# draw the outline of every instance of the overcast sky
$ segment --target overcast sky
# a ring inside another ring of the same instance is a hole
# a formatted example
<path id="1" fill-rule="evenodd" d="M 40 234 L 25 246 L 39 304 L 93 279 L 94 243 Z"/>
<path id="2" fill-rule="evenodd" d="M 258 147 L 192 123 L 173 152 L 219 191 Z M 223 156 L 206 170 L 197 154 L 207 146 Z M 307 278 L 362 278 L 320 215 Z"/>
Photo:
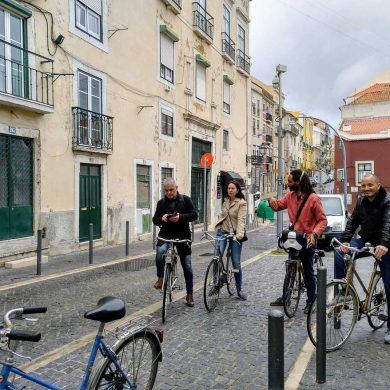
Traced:
<path id="1" fill-rule="evenodd" d="M 343 99 L 366 84 L 376 75 L 386 68 L 390 68 L 390 0 L 251 0 L 250 53 L 253 62 L 251 74 L 266 83 L 271 84 L 275 74 L 275 67 L 278 63 L 287 65 L 287 72 L 283 76 L 283 90 L 286 95 L 286 108 L 299 110 L 327 121 L 335 127 L 340 121 L 339 107 L 343 104 Z"/>

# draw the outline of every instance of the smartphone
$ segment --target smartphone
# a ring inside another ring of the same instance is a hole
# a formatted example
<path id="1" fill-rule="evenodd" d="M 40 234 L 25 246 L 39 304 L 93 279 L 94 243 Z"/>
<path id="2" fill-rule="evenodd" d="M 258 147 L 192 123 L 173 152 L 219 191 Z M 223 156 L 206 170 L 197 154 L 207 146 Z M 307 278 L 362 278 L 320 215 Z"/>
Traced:
<path id="1" fill-rule="evenodd" d="M 168 220 L 169 219 L 178 215 L 177 211 L 176 213 L 168 214 L 167 215 Z"/>

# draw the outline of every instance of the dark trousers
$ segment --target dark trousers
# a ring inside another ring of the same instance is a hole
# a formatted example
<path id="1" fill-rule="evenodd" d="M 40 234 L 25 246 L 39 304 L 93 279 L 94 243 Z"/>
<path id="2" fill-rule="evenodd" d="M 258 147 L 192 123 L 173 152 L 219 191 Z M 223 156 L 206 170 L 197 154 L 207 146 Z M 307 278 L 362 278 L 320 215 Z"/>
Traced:
<path id="1" fill-rule="evenodd" d="M 300 250 L 300 258 L 302 263 L 303 269 L 303 274 L 304 280 L 307 290 L 307 303 L 311 304 L 314 301 L 316 292 L 316 277 L 314 273 L 313 262 L 314 264 L 314 249 L 310 248 Z"/>
<path id="2" fill-rule="evenodd" d="M 382 278 L 384 284 L 387 302 L 387 311 L 388 315 L 387 326 L 390 330 L 390 318 L 389 314 L 390 300 L 390 251 L 384 256 L 383 256 L 379 264 Z M 336 250 L 334 253 L 335 269 L 335 279 L 341 279 L 345 278 L 346 274 L 346 266 L 344 260 L 344 254 L 340 251 Z M 360 238 L 351 242 L 350 246 L 358 248 L 362 248 L 365 244 L 363 240 Z M 361 253 L 356 255 L 356 259 L 357 258 L 367 257 L 372 256 L 368 253 Z"/>

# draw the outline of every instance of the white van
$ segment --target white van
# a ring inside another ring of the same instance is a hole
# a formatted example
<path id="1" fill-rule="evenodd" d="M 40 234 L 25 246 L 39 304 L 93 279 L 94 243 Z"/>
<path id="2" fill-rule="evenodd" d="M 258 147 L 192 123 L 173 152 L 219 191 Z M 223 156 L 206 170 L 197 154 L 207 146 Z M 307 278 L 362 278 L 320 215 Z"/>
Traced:
<path id="1" fill-rule="evenodd" d="M 324 210 L 326 216 L 328 221 L 328 225 L 324 232 L 318 240 L 318 245 L 322 247 L 328 247 L 332 238 L 335 237 L 339 239 L 346 226 L 348 215 L 347 211 L 344 205 L 344 196 L 339 194 L 319 194 Z"/>

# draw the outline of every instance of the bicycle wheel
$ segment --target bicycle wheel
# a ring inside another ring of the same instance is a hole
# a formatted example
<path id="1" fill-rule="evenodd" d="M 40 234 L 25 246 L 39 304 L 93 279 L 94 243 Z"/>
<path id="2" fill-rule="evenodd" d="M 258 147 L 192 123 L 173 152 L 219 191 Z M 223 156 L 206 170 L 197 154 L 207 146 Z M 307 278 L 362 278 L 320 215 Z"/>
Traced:
<path id="1" fill-rule="evenodd" d="M 299 304 L 301 292 L 301 278 L 299 270 L 297 268 L 298 265 L 297 262 L 290 262 L 288 264 L 283 286 L 283 306 L 285 314 L 288 318 L 292 318 L 295 314 Z"/>
<path id="2" fill-rule="evenodd" d="M 110 359 L 106 358 L 100 364 L 92 375 L 90 382 L 89 389 L 93 390 L 98 389 L 128 389 L 132 388 L 143 389 L 152 389 L 154 384 L 158 368 L 158 362 L 160 358 L 160 349 L 157 342 L 151 332 L 142 330 L 132 335 L 130 335 L 126 338 L 119 340 L 112 348 L 117 360 L 125 374 L 126 377 L 118 370 Z M 130 386 L 127 381 L 131 382 Z"/>
<path id="3" fill-rule="evenodd" d="M 351 334 L 357 320 L 359 311 L 358 298 L 355 292 L 352 288 L 348 287 L 348 292 L 346 293 L 347 282 L 334 282 L 327 283 L 326 292 L 326 348 L 327 352 L 336 350 L 342 346 L 347 340 Z M 311 306 L 307 319 L 307 329 L 309 337 L 314 346 L 316 345 L 317 311 L 317 297 Z"/>
<path id="4" fill-rule="evenodd" d="M 168 300 L 168 298 L 171 303 L 172 299 L 172 294 L 171 290 L 172 282 L 172 269 L 170 264 L 166 264 L 164 275 L 163 290 L 163 295 L 162 316 L 162 323 L 165 323 L 167 310 Z"/>
<path id="5" fill-rule="evenodd" d="M 227 290 L 230 296 L 233 296 L 237 291 L 235 275 L 232 271 L 233 267 L 233 266 L 230 255 L 227 258 L 227 270 L 226 268 L 227 276 Z"/>
<path id="6" fill-rule="evenodd" d="M 205 308 L 210 312 L 214 310 L 217 305 L 219 297 L 221 285 L 221 268 L 220 263 L 218 258 L 213 258 L 213 259 L 208 266 L 205 277 L 203 293 Z"/>
<path id="7" fill-rule="evenodd" d="M 369 325 L 375 330 L 381 328 L 387 320 L 383 319 L 387 317 L 386 310 L 387 304 L 384 285 L 383 281 L 380 274 L 377 274 L 374 279 L 373 283 L 373 287 L 370 292 L 368 299 L 368 306 L 367 317 Z"/>

